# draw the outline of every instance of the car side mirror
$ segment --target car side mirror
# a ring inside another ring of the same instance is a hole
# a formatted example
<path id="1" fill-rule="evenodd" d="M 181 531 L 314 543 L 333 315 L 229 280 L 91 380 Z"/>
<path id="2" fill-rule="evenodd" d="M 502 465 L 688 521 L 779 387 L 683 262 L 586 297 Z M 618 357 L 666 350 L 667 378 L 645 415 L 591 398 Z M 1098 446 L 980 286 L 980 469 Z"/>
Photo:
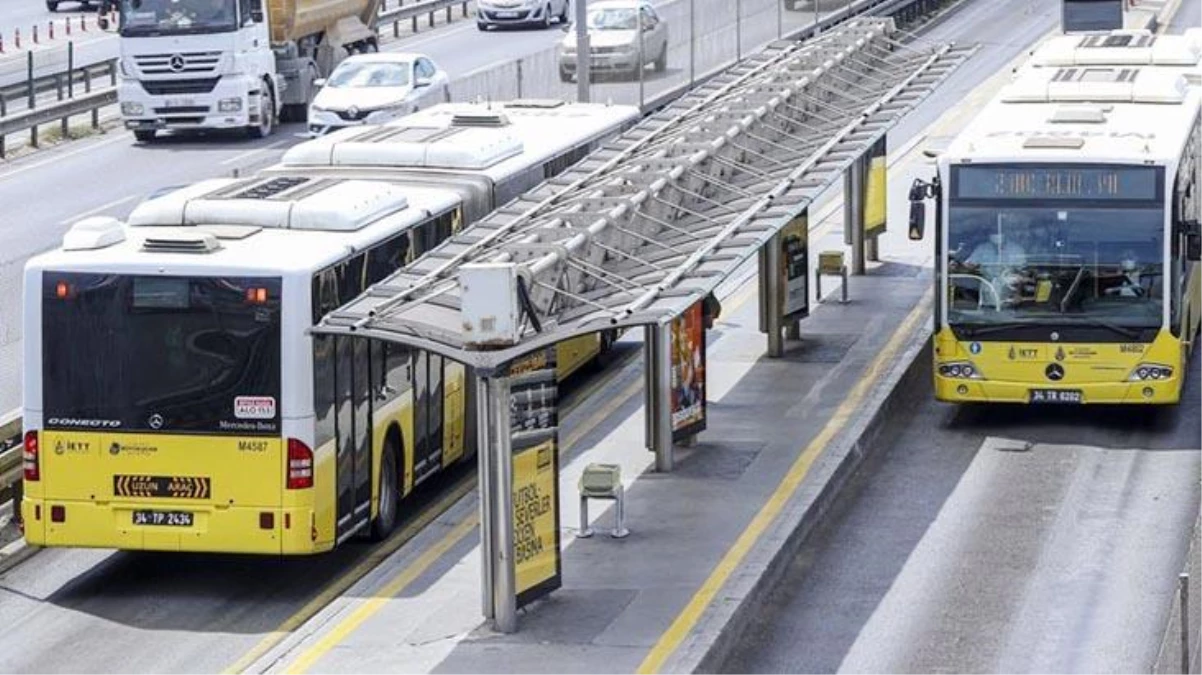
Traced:
<path id="1" fill-rule="evenodd" d="M 425 77 L 416 77 L 414 84 L 415 88 L 421 88 L 431 86 L 432 82 L 431 78 Z"/>
<path id="2" fill-rule="evenodd" d="M 264 13 L 262 7 L 258 7 L 250 9 L 250 14 L 251 20 L 255 23 L 262 23 L 264 20 Z"/>
<path id="3" fill-rule="evenodd" d="M 925 213 L 925 201 L 921 200 L 913 200 L 910 202 L 909 223 L 909 239 L 916 241 L 922 240 L 924 235 L 926 214 Z"/>
<path id="4" fill-rule="evenodd" d="M 313 81 L 313 87 L 319 89 L 325 86 L 328 81 L 324 78 L 318 78 Z"/>

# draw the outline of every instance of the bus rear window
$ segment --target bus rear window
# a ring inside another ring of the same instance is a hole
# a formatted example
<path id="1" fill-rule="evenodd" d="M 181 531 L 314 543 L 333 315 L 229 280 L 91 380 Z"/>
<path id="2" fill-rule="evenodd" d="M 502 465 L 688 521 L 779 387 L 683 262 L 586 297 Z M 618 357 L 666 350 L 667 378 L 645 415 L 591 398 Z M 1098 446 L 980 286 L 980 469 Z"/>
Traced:
<path id="1" fill-rule="evenodd" d="M 44 417 L 47 428 L 102 428 L 165 433 L 225 433 L 245 435 L 274 435 L 279 433 L 280 361 L 280 278 L 168 277 L 45 272 L 43 276 L 42 363 Z"/>

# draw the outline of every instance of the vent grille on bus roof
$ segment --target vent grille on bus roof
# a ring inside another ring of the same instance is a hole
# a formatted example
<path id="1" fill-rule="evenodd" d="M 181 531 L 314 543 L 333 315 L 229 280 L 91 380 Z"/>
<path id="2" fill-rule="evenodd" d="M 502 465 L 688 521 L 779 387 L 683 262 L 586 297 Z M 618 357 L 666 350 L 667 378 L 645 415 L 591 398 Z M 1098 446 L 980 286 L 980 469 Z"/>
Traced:
<path id="1" fill-rule="evenodd" d="M 210 253 L 221 248 L 221 244 L 213 234 L 203 231 L 177 231 L 175 232 L 157 232 L 152 236 L 148 236 L 143 240 L 142 249 L 149 252 L 180 253 Z"/>
<path id="2" fill-rule="evenodd" d="M 1135 49 L 1148 47 L 1156 42 L 1155 36 L 1148 34 L 1112 34 L 1110 35 L 1093 35 L 1084 37 L 1078 45 L 1082 48 L 1131 48 Z"/>
<path id="3" fill-rule="evenodd" d="M 300 177 L 278 177 L 257 183 L 246 189 L 227 196 L 231 199 L 257 199 L 261 200 L 268 199 L 286 191 L 308 182 L 310 178 Z"/>
<path id="4" fill-rule="evenodd" d="M 1082 148 L 1085 142 L 1083 138 L 1077 137 L 1032 136 L 1026 139 L 1023 144 L 1023 148 L 1030 149 L 1078 149 Z"/>
<path id="5" fill-rule="evenodd" d="M 1074 82 L 1107 83 L 1133 82 L 1138 74 L 1140 69 L 1129 68 L 1083 67 L 1075 68 L 1059 68 L 1052 80 L 1054 82 Z"/>
<path id="6" fill-rule="evenodd" d="M 507 117 L 502 113 L 488 111 L 490 112 L 466 112 L 456 113 L 453 115 L 451 125 L 458 127 L 499 127 L 508 126 L 510 123 Z"/>

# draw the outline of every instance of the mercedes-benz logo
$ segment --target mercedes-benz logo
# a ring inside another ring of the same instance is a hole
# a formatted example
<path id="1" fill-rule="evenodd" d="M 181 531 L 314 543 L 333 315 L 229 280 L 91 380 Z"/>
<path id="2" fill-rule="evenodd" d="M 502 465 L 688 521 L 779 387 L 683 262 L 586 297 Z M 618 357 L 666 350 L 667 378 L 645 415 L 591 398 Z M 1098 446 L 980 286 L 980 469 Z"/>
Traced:
<path id="1" fill-rule="evenodd" d="M 174 72 L 179 72 L 183 71 L 186 65 L 186 62 L 183 56 L 179 54 L 175 54 L 170 57 L 168 63 L 170 69 Z"/>
<path id="2" fill-rule="evenodd" d="M 163 426 L 164 420 L 161 415 L 156 413 L 151 415 L 148 420 L 148 423 L 151 428 L 157 430 Z"/>
<path id="3" fill-rule="evenodd" d="M 1045 374 L 1048 379 L 1052 381 L 1060 381 L 1064 378 L 1065 374 L 1064 368 L 1059 363 L 1054 363 L 1047 366 L 1045 370 Z"/>

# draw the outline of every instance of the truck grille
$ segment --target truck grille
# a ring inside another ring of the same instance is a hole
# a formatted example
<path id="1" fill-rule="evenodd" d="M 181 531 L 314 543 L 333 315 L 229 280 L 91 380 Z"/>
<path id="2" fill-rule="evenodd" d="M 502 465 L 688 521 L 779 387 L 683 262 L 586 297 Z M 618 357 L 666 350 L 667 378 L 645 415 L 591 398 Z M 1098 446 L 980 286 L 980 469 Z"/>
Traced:
<path id="1" fill-rule="evenodd" d="M 204 78 L 198 79 L 152 81 L 144 80 L 140 83 L 149 95 L 204 94 L 212 92 L 220 78 Z"/>
<path id="2" fill-rule="evenodd" d="M 174 107 L 159 107 L 153 109 L 155 114 L 166 115 L 174 114 L 175 115 L 185 115 L 206 114 L 210 111 L 208 106 L 176 106 Z"/>
<path id="3" fill-rule="evenodd" d="M 192 74 L 197 74 L 214 72 L 220 63 L 221 51 L 207 52 L 148 54 L 135 56 L 134 60 L 140 72 L 145 75 Z"/>

